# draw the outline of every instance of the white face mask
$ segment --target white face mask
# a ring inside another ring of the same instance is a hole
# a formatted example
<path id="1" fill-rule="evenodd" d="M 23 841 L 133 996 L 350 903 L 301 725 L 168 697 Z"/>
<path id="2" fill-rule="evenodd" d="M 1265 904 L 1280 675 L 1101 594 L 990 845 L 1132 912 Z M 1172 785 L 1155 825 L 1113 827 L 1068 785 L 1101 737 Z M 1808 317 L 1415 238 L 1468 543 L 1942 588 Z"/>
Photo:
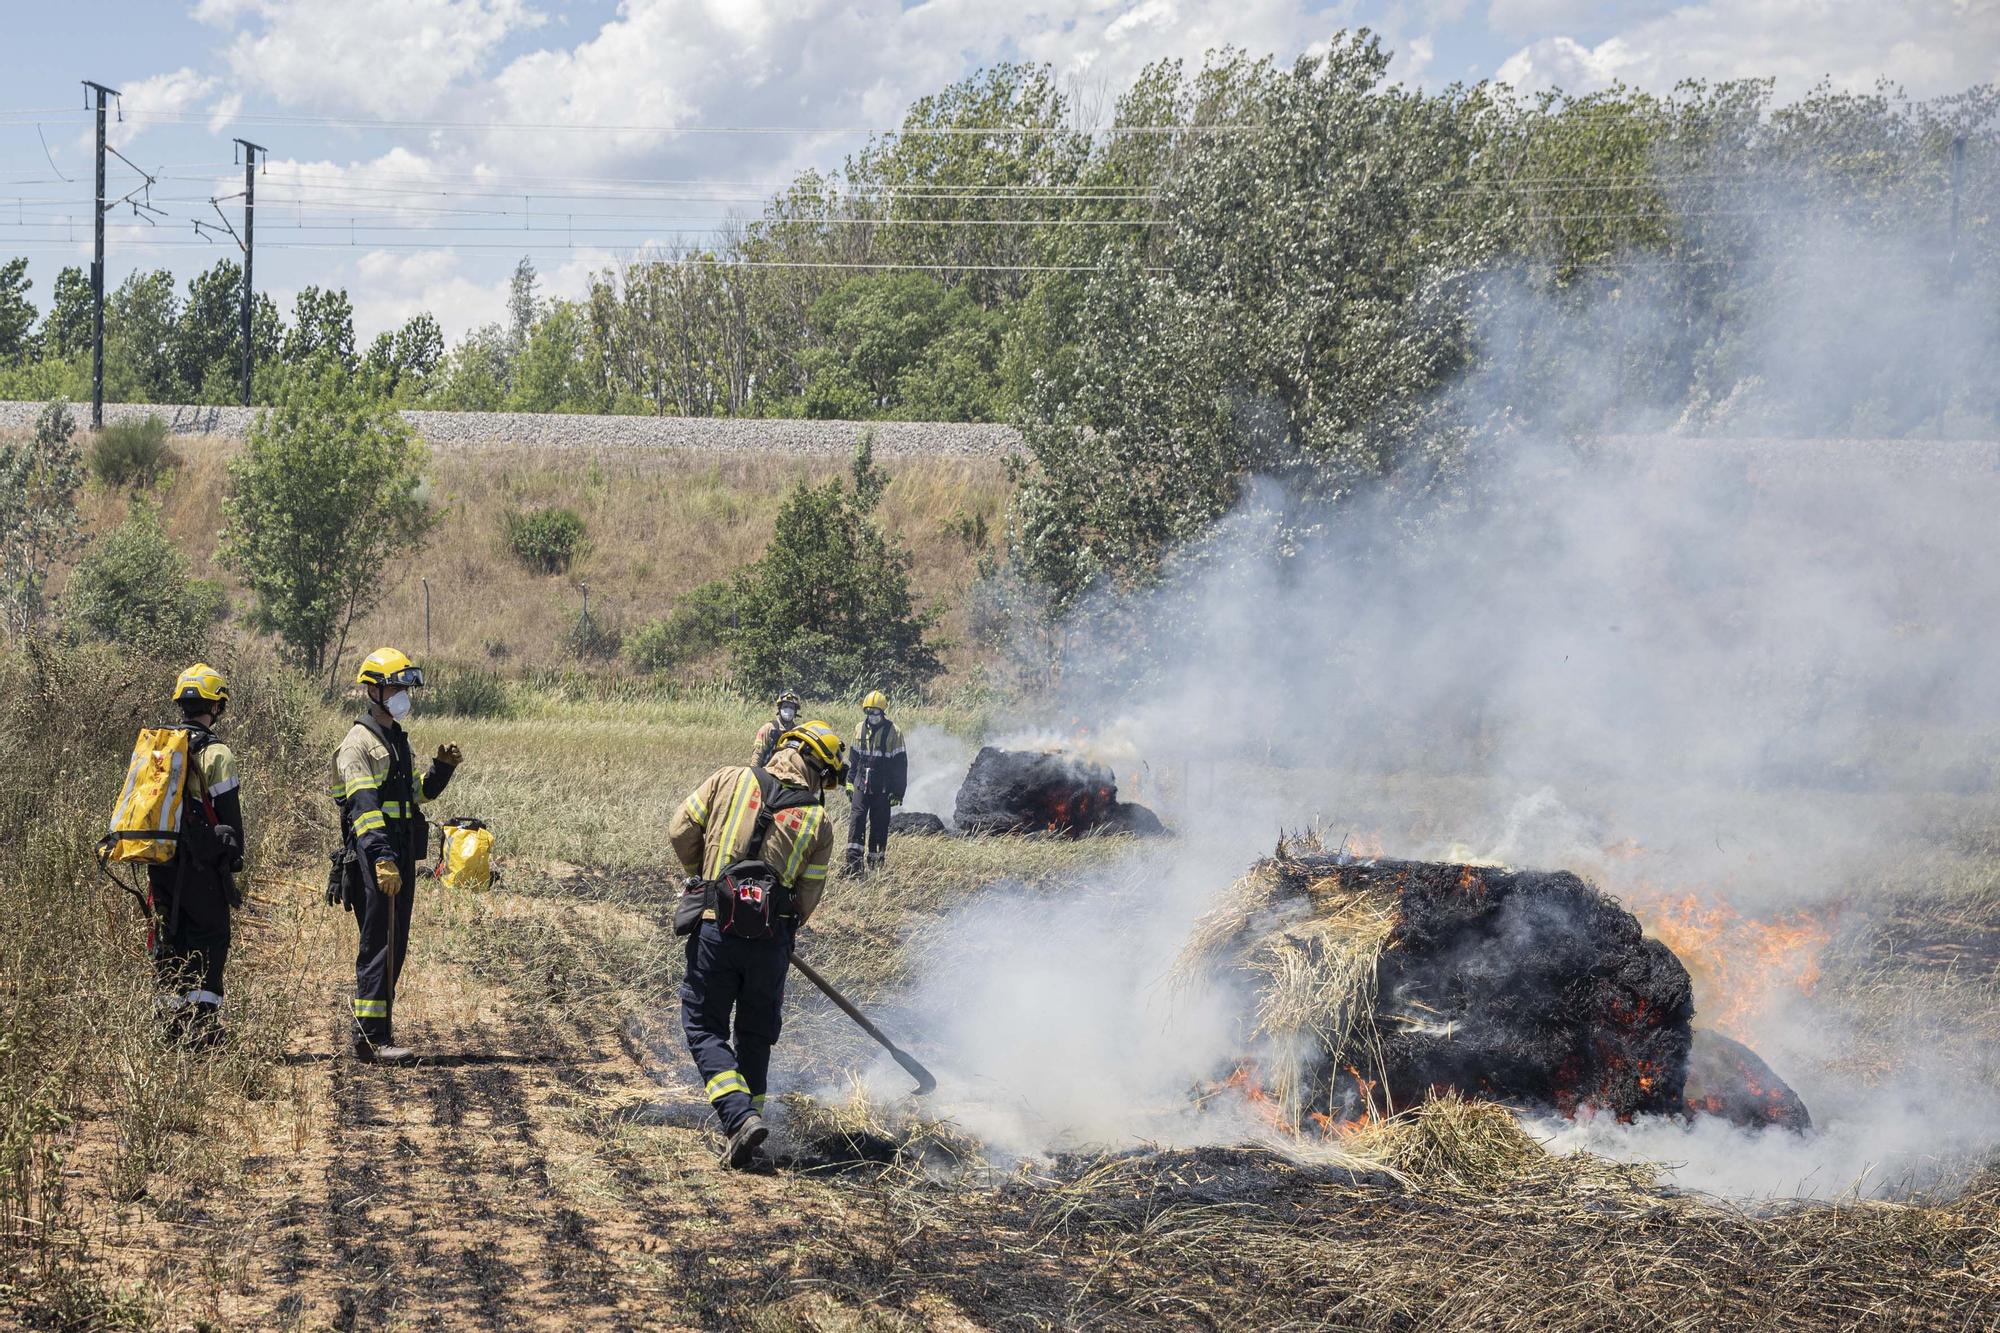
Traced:
<path id="1" fill-rule="evenodd" d="M 880 710 L 870 709 L 865 712 L 866 721 L 871 726 L 878 726 L 885 720 L 885 714 Z"/>
<path id="2" fill-rule="evenodd" d="M 411 714 L 412 702 L 409 690 L 405 689 L 386 696 L 383 701 L 383 706 L 393 719 L 399 722 Z"/>
<path id="3" fill-rule="evenodd" d="M 797 714 L 797 709 L 789 704 L 778 709 L 778 717 L 781 722 L 788 727 L 795 721 Z"/>

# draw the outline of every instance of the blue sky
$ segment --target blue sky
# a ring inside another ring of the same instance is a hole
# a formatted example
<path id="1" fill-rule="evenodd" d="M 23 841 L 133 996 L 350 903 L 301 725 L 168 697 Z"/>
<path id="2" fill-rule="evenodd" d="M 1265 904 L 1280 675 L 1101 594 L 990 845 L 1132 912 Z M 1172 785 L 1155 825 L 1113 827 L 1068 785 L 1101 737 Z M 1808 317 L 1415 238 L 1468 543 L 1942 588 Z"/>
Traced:
<path id="1" fill-rule="evenodd" d="M 1499 77 L 1523 89 L 1593 90 L 1615 80 L 1663 89 L 1684 77 L 1772 76 L 1790 94 L 1822 78 L 1857 89 L 1886 77 L 1923 96 L 2000 80 L 2000 0 L 1727 0 L 1601 4 L 1577 0 L 1232 0 L 928 0 L 162 0 L 52 5 L 11 0 L 0 56 L 0 256 L 28 254 L 40 307 L 61 264 L 88 263 L 91 153 L 81 79 L 99 79 L 126 94 L 112 141 L 155 176 L 156 226 L 125 212 L 113 220 L 107 263 L 112 284 L 135 267 L 169 267 L 183 280 L 234 248 L 196 233 L 194 220 L 216 221 L 209 198 L 242 189 L 230 142 L 238 134 L 271 149 L 259 192 L 258 285 L 285 305 L 308 282 L 347 287 L 363 338 L 426 308 L 454 335 L 500 315 L 506 277 L 522 253 L 531 253 L 550 293 L 576 294 L 591 270 L 636 247 L 690 245 L 805 165 L 835 166 L 864 130 L 891 128 L 909 100 L 1000 58 L 1049 61 L 1083 93 L 1108 101 L 1145 62 L 1229 45 L 1291 57 L 1344 28 L 1369 26 L 1398 54 L 1392 77 L 1426 85 Z M 113 196 L 140 183 L 135 171 L 114 161 Z"/>

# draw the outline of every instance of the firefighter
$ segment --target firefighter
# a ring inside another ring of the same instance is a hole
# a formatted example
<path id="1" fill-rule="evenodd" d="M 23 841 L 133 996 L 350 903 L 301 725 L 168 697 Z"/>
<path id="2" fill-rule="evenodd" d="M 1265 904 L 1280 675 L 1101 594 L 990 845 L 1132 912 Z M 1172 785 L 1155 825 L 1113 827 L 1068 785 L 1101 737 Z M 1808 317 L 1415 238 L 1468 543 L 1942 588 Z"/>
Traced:
<path id="1" fill-rule="evenodd" d="M 764 724 L 756 734 L 750 766 L 759 767 L 768 763 L 777 747 L 780 737 L 794 727 L 801 707 L 801 700 L 795 692 L 787 690 L 777 697 L 775 720 Z"/>
<path id="2" fill-rule="evenodd" d="M 723 767 L 698 786 L 669 821 L 669 839 L 693 890 L 706 886 L 711 902 L 687 940 L 685 976 L 680 991 L 683 1029 L 705 1089 L 726 1137 L 722 1164 L 737 1168 L 748 1165 L 768 1133 L 763 1118 L 771 1047 L 780 1033 L 784 985 L 796 930 L 811 915 L 822 895 L 834 838 L 824 810 L 824 794 L 845 777 L 845 743 L 825 722 L 809 721 L 784 733 L 767 767 Z M 745 909 L 746 901 L 763 905 L 764 915 Z"/>
<path id="3" fill-rule="evenodd" d="M 356 675 L 369 706 L 335 751 L 333 793 L 341 815 L 343 839 L 354 858 L 360 885 L 354 897 L 359 929 L 355 991 L 352 1003 L 354 1053 L 362 1062 L 410 1063 L 415 1053 L 393 1043 L 393 1005 L 398 978 L 407 953 L 416 867 L 427 851 L 428 833 L 420 802 L 440 797 L 463 757 L 457 744 L 440 744 L 421 783 L 416 780 L 411 745 L 402 725 L 412 709 L 411 691 L 425 684 L 423 673 L 402 651 L 384 647 L 367 656 Z"/>
<path id="4" fill-rule="evenodd" d="M 907 786 L 907 755 L 903 734 L 886 716 L 887 699 L 880 691 L 872 691 L 862 700 L 863 716 L 852 747 L 853 764 L 849 785 L 850 811 L 844 867 L 849 875 L 862 872 L 865 855 L 868 868 L 878 868 L 885 859 L 892 808 L 901 805 Z"/>
<path id="5" fill-rule="evenodd" d="M 155 914 L 150 942 L 153 962 L 171 1010 L 170 1030 L 177 1039 L 204 1046 L 221 1040 L 223 1033 L 218 1016 L 224 992 L 223 976 L 231 940 L 231 907 L 241 904 L 233 876 L 241 871 L 244 829 L 236 764 L 230 748 L 215 737 L 214 729 L 226 710 L 229 696 L 226 678 L 205 663 L 195 663 L 179 675 L 172 694 L 189 737 L 190 770 L 182 822 L 183 835 L 170 862 L 148 867 L 150 899 Z"/>

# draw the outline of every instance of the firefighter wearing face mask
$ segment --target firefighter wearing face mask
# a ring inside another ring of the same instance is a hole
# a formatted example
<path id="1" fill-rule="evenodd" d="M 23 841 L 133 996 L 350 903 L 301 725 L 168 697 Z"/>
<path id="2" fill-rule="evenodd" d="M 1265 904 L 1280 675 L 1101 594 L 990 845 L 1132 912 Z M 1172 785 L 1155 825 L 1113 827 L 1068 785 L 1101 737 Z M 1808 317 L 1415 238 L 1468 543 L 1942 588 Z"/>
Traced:
<path id="1" fill-rule="evenodd" d="M 364 660 L 355 679 L 366 697 L 367 711 L 348 732 L 334 755 L 333 795 L 340 810 L 344 843 L 353 854 L 359 883 L 353 902 L 359 924 L 355 993 L 352 1003 L 354 1052 L 363 1062 L 408 1063 L 414 1052 L 394 1044 L 392 1027 L 394 994 L 408 944 L 416 868 L 427 851 L 428 833 L 420 802 L 440 796 L 463 757 L 457 744 L 441 744 L 420 783 L 416 778 L 410 741 L 402 725 L 411 710 L 411 691 L 424 683 L 423 672 L 398 649 L 381 647 Z"/>
<path id="2" fill-rule="evenodd" d="M 901 804 L 907 789 L 908 765 L 905 741 L 899 729 L 886 716 L 887 698 L 879 691 L 871 691 L 862 701 L 863 717 L 850 750 L 851 768 L 847 790 L 851 801 L 844 869 L 852 875 L 881 865 L 885 859 L 892 809 Z"/>
<path id="3" fill-rule="evenodd" d="M 764 724 L 757 732 L 750 761 L 750 767 L 760 767 L 768 763 L 778 747 L 781 737 L 796 725 L 802 702 L 796 693 L 788 690 L 777 697 L 775 719 Z"/>

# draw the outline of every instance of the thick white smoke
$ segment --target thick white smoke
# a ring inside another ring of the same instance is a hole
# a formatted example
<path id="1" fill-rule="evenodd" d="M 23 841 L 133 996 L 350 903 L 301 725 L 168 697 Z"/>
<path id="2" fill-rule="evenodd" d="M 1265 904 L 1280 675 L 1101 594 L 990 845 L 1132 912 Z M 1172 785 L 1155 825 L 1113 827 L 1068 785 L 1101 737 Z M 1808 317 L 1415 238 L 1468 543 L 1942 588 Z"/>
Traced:
<path id="1" fill-rule="evenodd" d="M 1167 1004 L 1161 977 L 1192 922 L 1282 828 L 1314 823 L 1379 839 L 1388 855 L 1478 857 L 1582 871 L 1616 893 L 1648 887 L 1726 901 L 1752 915 L 1847 903 L 1846 925 L 1872 921 L 1885 887 L 1914 892 L 1947 873 L 1951 827 L 1992 826 L 2000 749 L 2000 539 L 2000 449 L 1991 443 L 1798 438 L 1828 419 L 1866 420 L 1869 397 L 1934 383 L 1935 328 L 1993 347 L 2000 314 L 1942 294 L 1922 255 L 1834 236 L 1817 245 L 1778 299 L 1736 330 L 1738 379 L 1712 396 L 1737 403 L 1759 438 L 1699 438 L 1646 421 L 1579 440 L 1515 425 L 1532 397 L 1537 421 L 1564 421 L 1545 369 L 1508 349 L 1552 344 L 1519 331 L 1603 328 L 1592 312 L 1513 289 L 1487 310 L 1487 367 L 1458 390 L 1478 430 L 1462 471 L 1392 482 L 1329 513 L 1304 509 L 1277 483 L 1264 482 L 1142 602 L 1108 597 L 1082 614 L 1106 630 L 1065 673 L 1069 691 L 1047 716 L 1083 717 L 1166 779 L 1148 794 L 1183 836 L 1169 853 L 1143 852 L 1107 886 L 1067 895 L 995 893 L 943 927 L 952 943 L 917 995 L 962 1077 L 946 1105 L 970 1126 L 1024 1147 L 1123 1143 L 1202 1132 L 1159 1117 L 1228 1054 L 1237 1000 Z M 1820 1133 L 1803 1140 L 1712 1125 L 1560 1125 L 1555 1144 L 1675 1163 L 1676 1180 L 1732 1194 L 1834 1193 L 1927 1184 L 1964 1155 L 2000 1146 L 2000 1055 L 1949 1023 L 1874 1024 L 1817 995 L 1755 1015 L 1748 1037 L 1812 1108 Z M 1679 306 L 1606 287 L 1638 343 L 1673 348 L 1692 338 Z M 1619 400 L 1611 358 L 1582 358 L 1567 392 L 1593 421 Z M 1883 420 L 1923 419 L 1921 404 L 1882 401 Z"/>

